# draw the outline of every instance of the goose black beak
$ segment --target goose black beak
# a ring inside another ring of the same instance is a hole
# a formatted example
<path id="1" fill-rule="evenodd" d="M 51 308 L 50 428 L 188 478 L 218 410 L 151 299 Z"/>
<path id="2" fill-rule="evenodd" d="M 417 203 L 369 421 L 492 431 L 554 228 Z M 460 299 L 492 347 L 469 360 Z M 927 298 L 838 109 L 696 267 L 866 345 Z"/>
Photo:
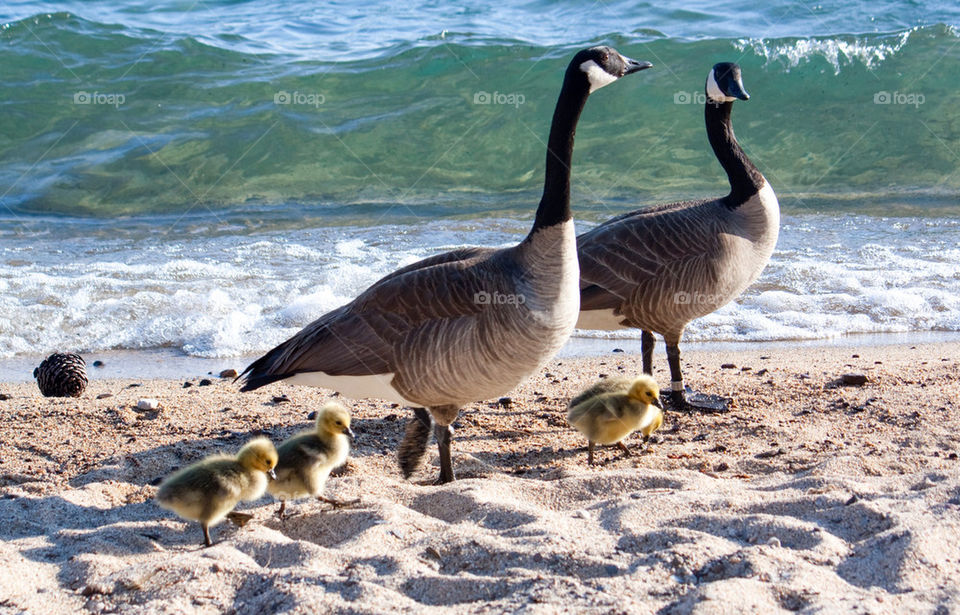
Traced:
<path id="1" fill-rule="evenodd" d="M 351 428 L 347 427 L 348 428 L 345 428 L 343 433 L 348 436 L 351 440 L 354 440 L 356 436 L 355 435 Z"/>
<path id="2" fill-rule="evenodd" d="M 625 66 L 624 76 L 630 74 L 644 70 L 653 67 L 652 63 L 645 61 L 639 61 L 628 58 L 624 56 L 623 58 Z"/>
<path id="3" fill-rule="evenodd" d="M 659 397 L 658 397 L 654 399 L 653 404 L 662 410 L 664 410 L 663 404 L 662 403 Z"/>
<path id="4" fill-rule="evenodd" d="M 749 95 L 744 88 L 742 82 L 738 79 L 730 84 L 728 95 L 732 96 L 740 100 L 744 101 L 749 100 L 750 96 Z"/>
<path id="5" fill-rule="evenodd" d="M 277 477 L 275 472 L 273 468 L 272 468 L 267 471 L 268 476 L 273 480 L 277 480 Z"/>

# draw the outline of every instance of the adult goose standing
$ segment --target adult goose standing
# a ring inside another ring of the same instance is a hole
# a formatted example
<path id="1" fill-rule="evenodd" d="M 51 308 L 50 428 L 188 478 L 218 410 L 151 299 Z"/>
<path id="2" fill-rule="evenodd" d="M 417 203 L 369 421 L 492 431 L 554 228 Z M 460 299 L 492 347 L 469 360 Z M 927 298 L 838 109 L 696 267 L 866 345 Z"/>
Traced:
<path id="1" fill-rule="evenodd" d="M 775 247 L 779 229 L 779 203 L 772 189 L 738 144 L 730 120 L 734 100 L 749 100 L 742 82 L 740 67 L 733 63 L 718 63 L 710 70 L 706 82 L 705 125 L 710 144 L 729 180 L 730 194 L 718 199 L 675 203 L 638 210 L 614 218 L 578 237 L 578 251 L 581 269 L 581 312 L 576 327 L 590 329 L 640 328 L 643 371 L 652 375 L 653 332 L 664 337 L 671 376 L 671 399 L 674 406 L 682 409 L 725 410 L 728 399 L 697 394 L 684 386 L 680 363 L 679 343 L 688 322 L 712 312 L 735 298 L 761 274 Z"/>
<path id="2" fill-rule="evenodd" d="M 550 130 L 543 192 L 530 233 L 517 245 L 501 249 L 468 247 L 437 255 L 403 268 L 379 280 L 350 303 L 327 313 L 247 367 L 242 375 L 246 392 L 276 381 L 330 388 L 352 398 L 382 398 L 416 408 L 399 451 L 401 469 L 408 477 L 421 462 L 429 441 L 431 423 L 439 446 L 441 484 L 455 479 L 450 452 L 451 428 L 464 404 L 505 394 L 546 363 L 567 340 L 576 322 L 579 307 L 576 241 L 569 200 L 571 163 L 575 128 L 589 94 L 623 76 L 651 67 L 650 63 L 631 60 L 609 47 L 599 46 L 577 52 L 567 69 Z"/>

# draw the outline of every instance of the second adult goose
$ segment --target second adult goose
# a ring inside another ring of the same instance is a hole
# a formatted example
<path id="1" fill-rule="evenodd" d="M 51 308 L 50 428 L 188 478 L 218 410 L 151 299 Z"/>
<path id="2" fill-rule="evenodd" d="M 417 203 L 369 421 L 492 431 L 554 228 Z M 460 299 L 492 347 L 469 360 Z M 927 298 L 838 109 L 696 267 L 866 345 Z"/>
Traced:
<path id="1" fill-rule="evenodd" d="M 450 453 L 451 426 L 463 404 L 507 393 L 557 353 L 572 331 L 578 314 L 578 268 L 574 228 L 569 201 L 570 173 L 575 127 L 589 94 L 625 75 L 649 68 L 652 64 L 630 60 L 608 46 L 579 51 L 568 66 L 553 117 L 548 144 L 544 189 L 530 234 L 517 245 L 502 249 L 465 248 L 434 256 L 398 270 L 375 283 L 352 302 L 319 318 L 246 368 L 244 392 L 278 381 L 331 388 L 351 398 L 382 398 L 418 408 L 400 450 L 400 466 L 408 477 L 425 453 L 434 420 L 441 466 L 440 483 L 455 480 Z"/>
<path id="2" fill-rule="evenodd" d="M 709 314 L 738 296 L 763 271 L 777 242 L 780 218 L 778 201 L 767 181 L 742 150 L 735 137 L 730 118 L 734 100 L 748 100 L 738 64 L 718 62 L 709 73 L 706 82 L 705 124 L 712 150 L 729 178 L 730 194 L 719 199 L 661 205 L 618 216 L 578 237 L 578 251 L 581 268 L 581 313 L 576 327 L 590 329 L 641 328 L 643 371 L 652 375 L 653 331 L 664 337 L 671 378 L 673 406 L 686 409 L 725 410 L 726 400 L 687 395 L 680 366 L 679 343 L 687 323 Z"/>

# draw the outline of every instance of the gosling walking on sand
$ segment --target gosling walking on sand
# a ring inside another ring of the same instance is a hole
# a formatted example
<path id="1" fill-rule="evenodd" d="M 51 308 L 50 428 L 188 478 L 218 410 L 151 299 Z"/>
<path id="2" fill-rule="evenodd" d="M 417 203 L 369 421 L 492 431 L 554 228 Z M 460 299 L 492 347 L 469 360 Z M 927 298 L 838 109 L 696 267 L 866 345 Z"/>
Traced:
<path id="1" fill-rule="evenodd" d="M 257 500 L 266 491 L 268 474 L 273 478 L 278 456 L 273 444 L 266 437 L 257 437 L 245 444 L 235 456 L 217 454 L 202 460 L 176 472 L 162 482 L 155 497 L 159 506 L 172 511 L 185 519 L 199 522 L 203 530 L 205 547 L 212 546 L 209 529 L 224 519 L 240 501 Z"/>
<path id="2" fill-rule="evenodd" d="M 276 469 L 277 479 L 267 486 L 269 493 L 281 501 L 277 516 L 284 518 L 286 500 L 312 496 L 337 507 L 354 504 L 360 501 L 341 502 L 323 497 L 322 492 L 330 472 L 345 463 L 349 452 L 349 440 L 355 436 L 350 427 L 351 419 L 346 407 L 332 401 L 326 403 L 317 414 L 315 427 L 296 434 L 281 444 L 278 449 L 279 460 Z"/>
<path id="3" fill-rule="evenodd" d="M 623 440 L 635 431 L 640 431 L 645 445 L 651 434 L 661 426 L 663 421 L 663 409 L 656 381 L 651 376 L 643 375 L 635 379 L 617 378 L 603 379 L 570 401 L 568 415 L 568 422 L 588 438 L 588 464 L 594 464 L 593 455 L 595 444 L 616 444 L 626 453 L 631 454 Z"/>

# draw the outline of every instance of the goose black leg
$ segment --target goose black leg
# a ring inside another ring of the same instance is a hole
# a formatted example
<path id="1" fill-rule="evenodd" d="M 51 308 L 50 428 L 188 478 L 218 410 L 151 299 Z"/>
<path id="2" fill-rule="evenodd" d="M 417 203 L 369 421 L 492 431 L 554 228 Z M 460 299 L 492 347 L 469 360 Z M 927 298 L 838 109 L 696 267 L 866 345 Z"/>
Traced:
<path id="1" fill-rule="evenodd" d="M 440 476 L 436 484 L 444 484 L 456 480 L 452 466 L 450 443 L 451 443 L 452 431 L 449 425 L 440 425 L 438 424 L 434 426 L 434 433 L 438 443 L 440 466 Z"/>
<path id="2" fill-rule="evenodd" d="M 724 412 L 728 410 L 729 399 L 719 396 L 694 392 L 683 384 L 683 378 L 680 363 L 680 353 L 678 344 L 666 344 L 666 352 L 671 375 L 671 404 L 674 410 L 689 412 Z"/>
<path id="3" fill-rule="evenodd" d="M 641 337 L 641 346 L 643 367 L 643 371 L 645 374 L 652 375 L 652 361 L 655 342 L 654 334 L 643 329 Z"/>
<path id="4" fill-rule="evenodd" d="M 398 461 L 404 477 L 409 478 L 420 466 L 427 450 L 433 421 L 431 415 L 426 409 L 422 408 L 414 408 L 414 417 L 408 422 L 403 439 L 398 449 Z"/>

